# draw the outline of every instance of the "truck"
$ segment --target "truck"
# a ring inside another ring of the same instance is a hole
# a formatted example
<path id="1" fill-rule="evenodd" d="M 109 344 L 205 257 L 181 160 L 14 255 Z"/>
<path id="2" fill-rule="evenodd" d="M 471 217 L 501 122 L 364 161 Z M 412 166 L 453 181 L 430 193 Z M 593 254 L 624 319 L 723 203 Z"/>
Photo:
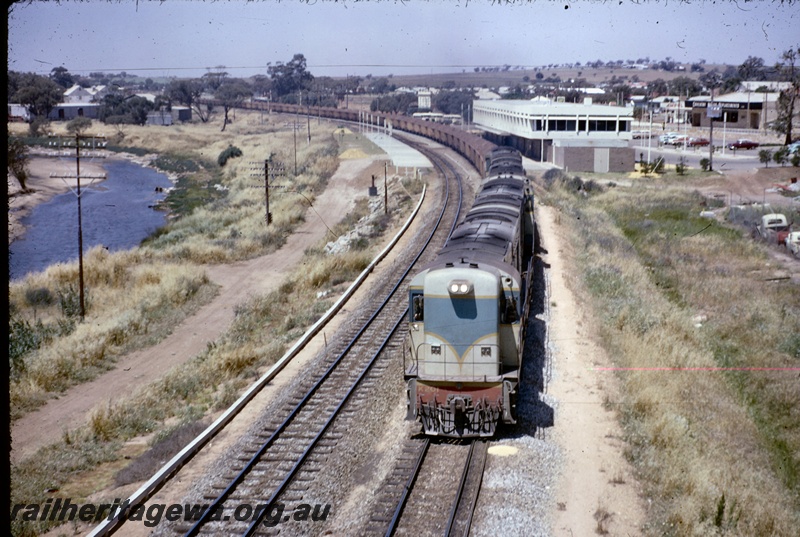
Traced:
<path id="1" fill-rule="evenodd" d="M 785 245 L 787 249 L 790 253 L 796 257 L 800 258 L 800 231 L 793 231 L 787 234 L 785 241 Z"/>
<path id="2" fill-rule="evenodd" d="M 784 214 L 778 213 L 771 213 L 762 215 L 760 223 L 756 224 L 752 233 L 754 238 L 759 238 L 768 242 L 779 245 L 784 245 L 785 241 L 791 230 L 791 225 Z"/>

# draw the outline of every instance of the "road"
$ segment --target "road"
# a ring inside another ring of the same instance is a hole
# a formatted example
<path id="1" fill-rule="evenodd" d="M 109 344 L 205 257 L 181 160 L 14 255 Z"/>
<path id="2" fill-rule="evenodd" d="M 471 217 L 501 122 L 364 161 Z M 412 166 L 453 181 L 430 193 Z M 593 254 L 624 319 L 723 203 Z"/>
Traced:
<path id="1" fill-rule="evenodd" d="M 688 148 L 667 146 L 659 146 L 657 138 L 653 138 L 648 146 L 648 140 L 645 138 L 632 141 L 629 146 L 636 149 L 636 160 L 647 159 L 649 153 L 651 162 L 660 157 L 664 157 L 666 165 L 676 165 L 683 156 L 687 165 L 694 168 L 700 168 L 700 159 L 709 158 L 709 147 Z M 714 171 L 734 171 L 751 170 L 764 165 L 759 162 L 758 148 L 747 150 L 741 150 L 719 149 L 713 154 L 712 165 Z M 720 139 L 718 143 L 722 144 Z"/>

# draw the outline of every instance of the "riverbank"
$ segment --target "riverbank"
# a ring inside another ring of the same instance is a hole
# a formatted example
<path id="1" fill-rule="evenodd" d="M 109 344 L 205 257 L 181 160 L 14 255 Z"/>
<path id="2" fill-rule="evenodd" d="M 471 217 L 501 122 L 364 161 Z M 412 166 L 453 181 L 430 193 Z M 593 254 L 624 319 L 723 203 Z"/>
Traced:
<path id="1" fill-rule="evenodd" d="M 27 182 L 28 191 L 22 190 L 18 181 L 13 175 L 9 174 L 7 179 L 8 209 L 8 245 L 24 234 L 25 228 L 20 222 L 35 207 L 50 200 L 57 195 L 68 192 L 77 187 L 77 181 L 73 179 L 64 179 L 50 176 L 54 175 L 75 175 L 75 166 L 74 159 L 58 158 L 45 156 L 44 152 L 32 151 L 28 168 L 30 173 Z M 94 175 L 106 172 L 100 163 L 83 160 L 82 164 L 81 175 Z M 90 181 L 83 181 L 82 186 L 86 185 Z"/>
<path id="2" fill-rule="evenodd" d="M 31 154 L 27 184 L 28 190 L 23 192 L 18 181 L 13 175 L 8 174 L 7 181 L 8 209 L 8 245 L 25 234 L 25 228 L 21 221 L 38 205 L 49 201 L 55 196 L 77 189 L 77 181 L 73 179 L 66 179 L 50 176 L 55 175 L 67 176 L 75 174 L 75 162 L 73 158 L 48 156 L 46 151 L 34 149 Z M 154 155 L 138 156 L 127 153 L 107 153 L 104 159 L 81 159 L 81 175 L 85 177 L 108 173 L 104 165 L 111 160 L 126 160 L 149 168 Z M 81 181 L 82 188 L 91 184 L 96 185 L 104 180 L 98 179 Z M 158 170 L 168 176 L 173 185 L 177 176 Z"/>

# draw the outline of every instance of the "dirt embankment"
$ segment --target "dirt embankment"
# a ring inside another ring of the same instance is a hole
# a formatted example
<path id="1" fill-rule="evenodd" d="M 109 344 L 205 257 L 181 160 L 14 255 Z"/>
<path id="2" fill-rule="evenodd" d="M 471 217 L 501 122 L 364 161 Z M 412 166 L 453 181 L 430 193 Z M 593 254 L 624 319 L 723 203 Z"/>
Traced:
<path id="1" fill-rule="evenodd" d="M 64 430 L 71 430 L 85 423 L 90 412 L 96 406 L 153 381 L 164 372 L 196 355 L 226 330 L 233 319 L 235 307 L 254 293 L 268 292 L 279 285 L 285 275 L 299 263 L 304 251 L 329 233 L 328 226 L 333 226 L 350 211 L 356 197 L 365 194 L 371 182 L 370 171 L 375 162 L 372 158 L 343 160 L 325 190 L 307 211 L 304 224 L 291 235 L 284 246 L 275 253 L 246 261 L 207 267 L 210 279 L 221 286 L 219 295 L 195 315 L 175 328 L 170 336 L 156 346 L 131 353 L 120 359 L 115 368 L 92 381 L 74 387 L 37 410 L 16 421 L 12 427 L 12 460 L 16 460 L 60 439 Z M 31 209 L 36 204 L 66 190 L 49 178 L 49 170 L 56 169 L 61 163 L 46 159 L 34 159 L 29 186 L 36 192 L 17 196 L 22 202 L 16 213 Z"/>

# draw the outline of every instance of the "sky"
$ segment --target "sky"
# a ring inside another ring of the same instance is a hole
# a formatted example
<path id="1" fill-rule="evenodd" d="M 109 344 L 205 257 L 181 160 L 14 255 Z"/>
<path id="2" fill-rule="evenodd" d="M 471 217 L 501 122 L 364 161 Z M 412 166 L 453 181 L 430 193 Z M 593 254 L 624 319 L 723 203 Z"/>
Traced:
<path id="1" fill-rule="evenodd" d="M 220 0 L 216 1 L 184 0 L 101 0 L 48 2 L 33 0 L 13 4 L 8 15 L 8 70 L 46 74 L 59 65 L 78 75 L 99 71 L 126 72 L 145 77 L 196 77 L 220 65 L 233 77 L 266 74 L 268 62 L 289 62 L 297 52 L 305 55 L 308 70 L 316 76 L 414 74 L 471 71 L 477 66 L 535 66 L 566 63 L 650 58 L 656 60 L 740 64 L 750 56 L 760 57 L 772 66 L 786 49 L 800 45 L 800 0 L 713 1 L 639 0 L 502 1 L 482 0 Z"/>

